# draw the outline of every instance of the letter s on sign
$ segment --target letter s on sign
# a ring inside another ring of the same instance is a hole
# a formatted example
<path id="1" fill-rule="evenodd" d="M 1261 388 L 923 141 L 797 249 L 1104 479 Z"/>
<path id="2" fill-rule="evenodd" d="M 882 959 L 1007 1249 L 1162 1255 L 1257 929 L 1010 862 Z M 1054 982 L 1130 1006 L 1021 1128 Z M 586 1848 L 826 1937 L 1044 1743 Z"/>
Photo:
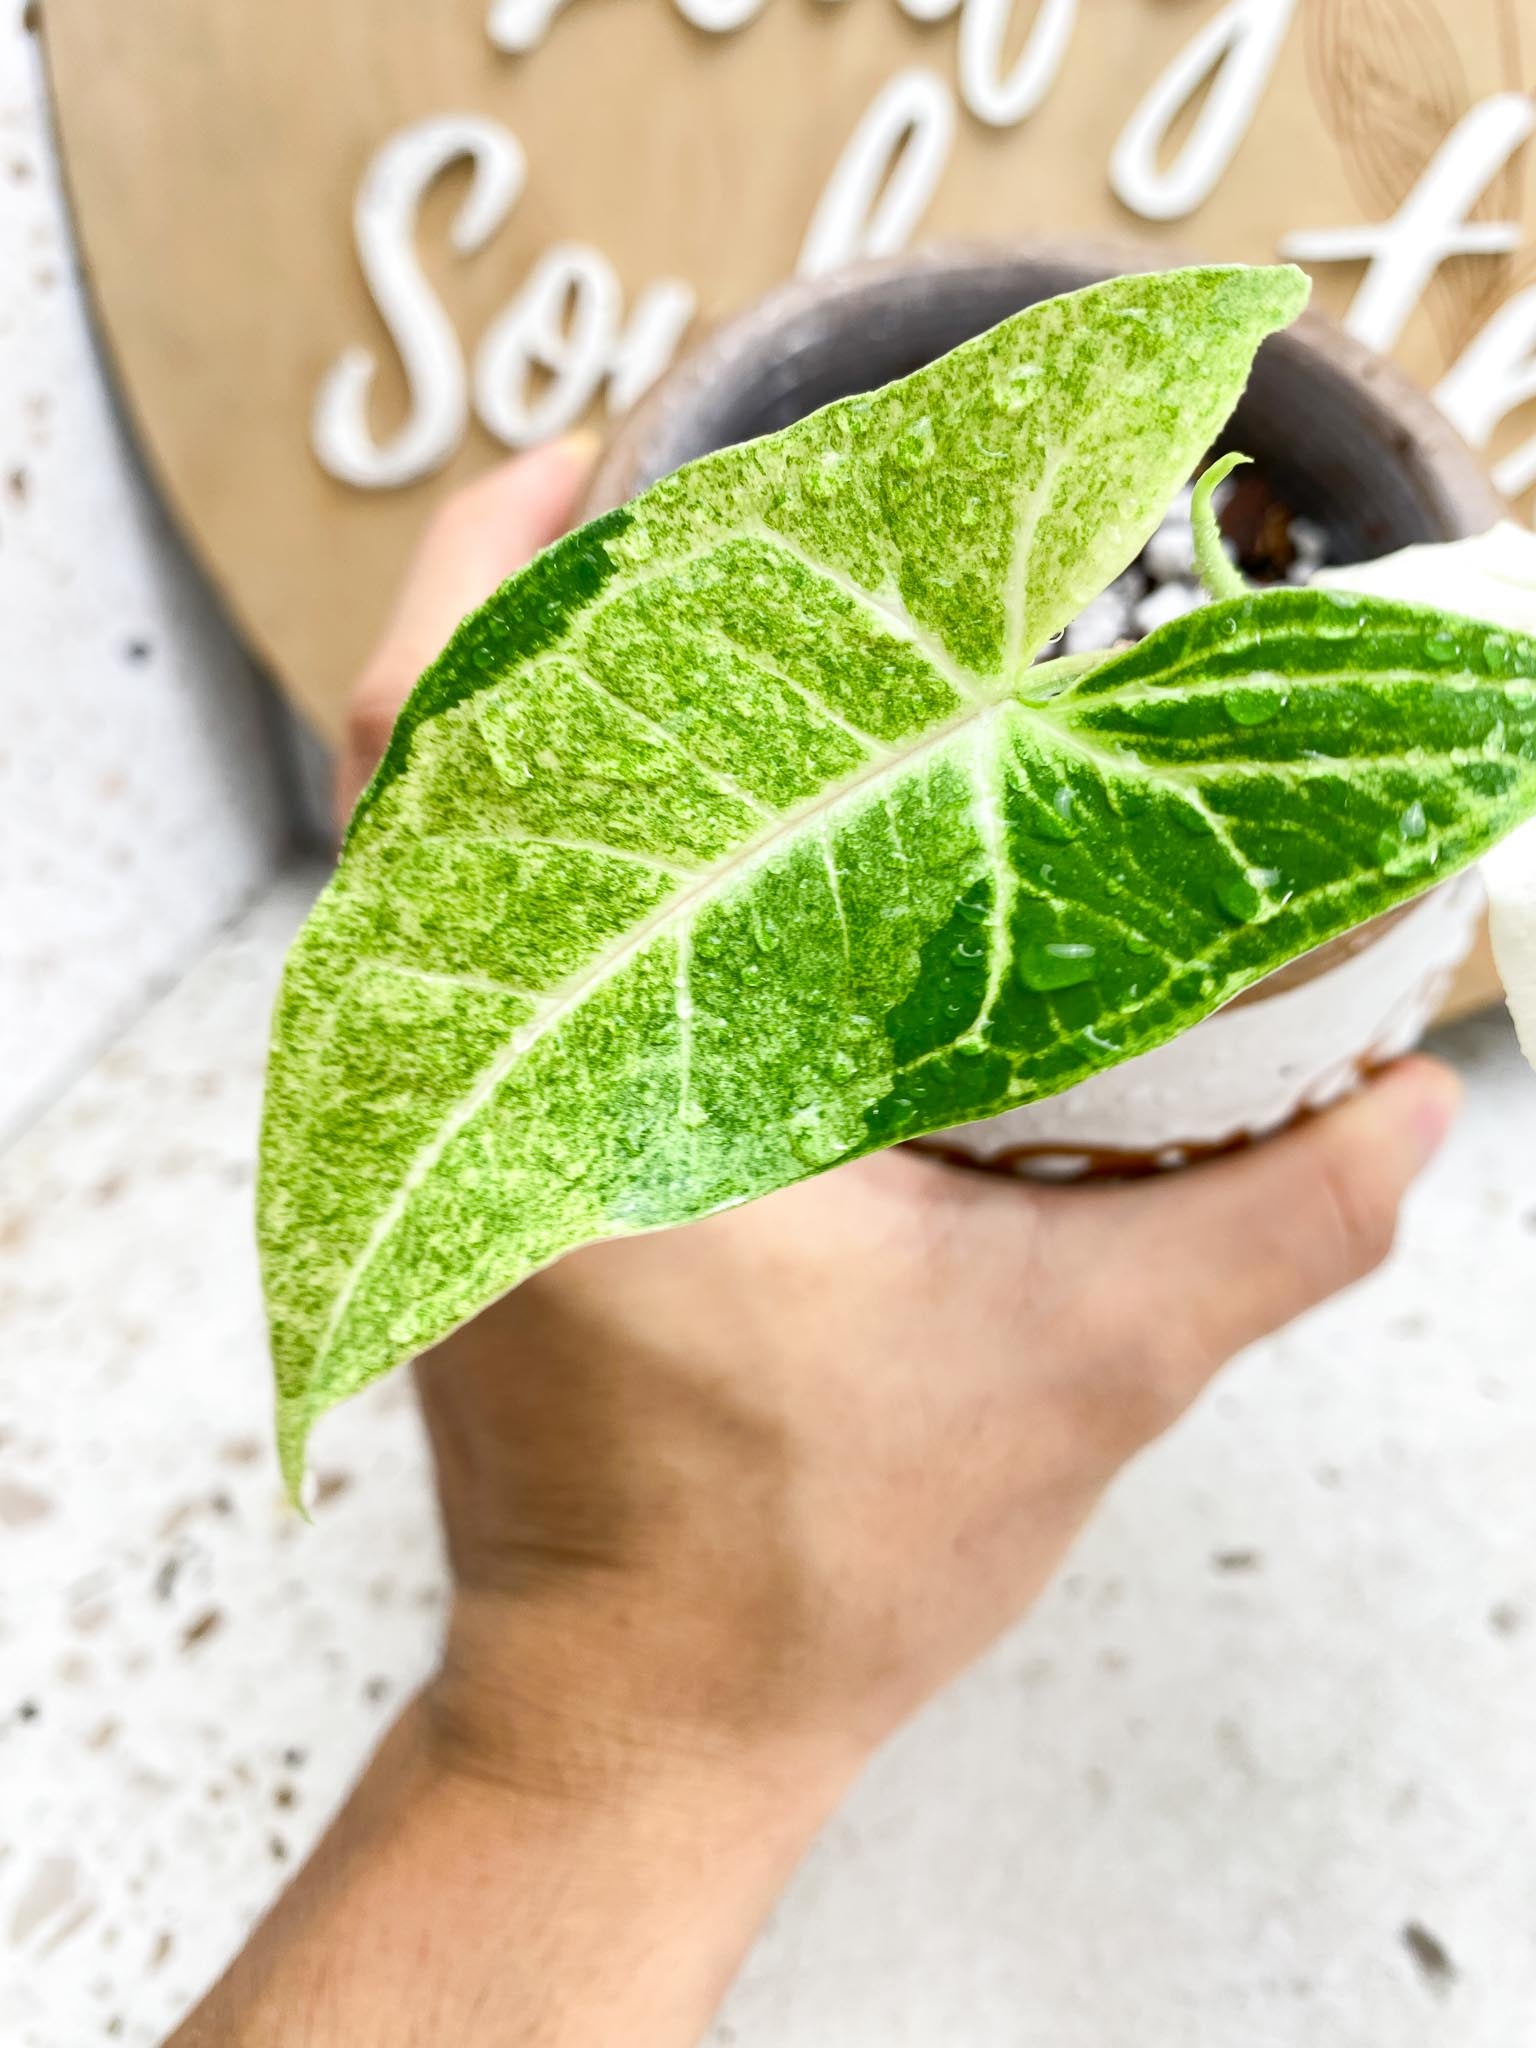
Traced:
<path id="1" fill-rule="evenodd" d="M 514 136 L 499 123 L 474 116 L 447 116 L 418 121 L 383 144 L 362 180 L 353 212 L 356 248 L 365 279 L 400 357 L 409 390 L 409 413 L 399 431 L 381 445 L 369 422 L 369 400 L 378 365 L 374 353 L 362 345 L 347 349 L 328 372 L 318 392 L 312 416 L 311 441 L 320 463 L 336 478 L 360 488 L 395 488 L 438 469 L 456 450 L 468 424 L 467 373 L 456 332 L 417 258 L 413 242 L 423 196 L 450 165 L 467 158 L 472 165 L 472 182 L 451 226 L 451 244 L 460 255 L 472 255 L 498 230 L 520 194 L 526 175 L 525 154 Z"/>

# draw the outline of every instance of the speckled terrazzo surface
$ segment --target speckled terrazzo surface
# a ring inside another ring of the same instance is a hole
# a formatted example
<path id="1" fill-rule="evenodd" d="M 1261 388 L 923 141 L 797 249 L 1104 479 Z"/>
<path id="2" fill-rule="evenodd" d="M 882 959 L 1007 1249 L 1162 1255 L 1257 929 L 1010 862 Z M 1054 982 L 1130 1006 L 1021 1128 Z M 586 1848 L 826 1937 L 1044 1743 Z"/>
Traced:
<path id="1" fill-rule="evenodd" d="M 0 0 L 0 991 L 0 1143 L 22 1129 L 271 876 L 286 825 L 265 722 L 249 663 L 175 540 L 116 418 L 92 340 L 49 134 L 34 4 Z"/>
<path id="2" fill-rule="evenodd" d="M 1037 1616 L 881 1758 L 815 1853 L 751 1961 L 715 2037 L 721 2048 L 845 2048 L 850 2041 L 946 2048 L 1294 2048 L 1512 2048 L 1536 2033 L 1536 1235 L 1536 1087 L 1493 1020 L 1446 1041 L 1472 1084 L 1468 1120 L 1412 1206 L 1398 1259 L 1376 1282 L 1246 1359 L 1185 1429 L 1131 1474 Z M 340 1412 L 317 1439 L 321 1497 L 313 1530 L 285 1515 L 268 1450 L 266 1369 L 247 1218 L 265 1014 L 280 956 L 315 878 L 288 880 L 0 1161 L 0 2043 L 19 2048 L 158 2042 L 302 1855 L 398 1702 L 431 1663 L 442 1577 L 406 1380 Z"/>

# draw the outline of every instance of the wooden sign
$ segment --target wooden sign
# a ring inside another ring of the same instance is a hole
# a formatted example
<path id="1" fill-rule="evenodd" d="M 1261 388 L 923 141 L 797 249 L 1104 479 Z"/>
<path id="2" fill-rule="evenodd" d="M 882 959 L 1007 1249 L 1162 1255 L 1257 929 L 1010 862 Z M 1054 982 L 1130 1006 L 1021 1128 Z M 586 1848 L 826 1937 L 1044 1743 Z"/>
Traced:
<path id="1" fill-rule="evenodd" d="M 501 453 L 630 405 L 697 329 L 781 278 L 944 235 L 1113 233 L 1214 258 L 1293 256 L 1315 272 L 1320 302 L 1430 385 L 1515 498 L 1527 501 L 1536 481 L 1536 38 L 1527 0 L 435 0 L 133 0 L 44 0 L 48 43 L 82 244 L 126 397 L 174 507 L 258 649 L 318 726 L 329 731 L 430 503 Z"/>

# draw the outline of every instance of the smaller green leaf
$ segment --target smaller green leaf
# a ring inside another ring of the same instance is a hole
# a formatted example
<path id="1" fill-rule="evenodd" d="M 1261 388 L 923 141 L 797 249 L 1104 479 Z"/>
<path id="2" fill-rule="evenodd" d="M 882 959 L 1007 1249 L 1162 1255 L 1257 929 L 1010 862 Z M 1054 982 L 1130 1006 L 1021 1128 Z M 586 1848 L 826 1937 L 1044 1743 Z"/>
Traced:
<path id="1" fill-rule="evenodd" d="M 1448 545 L 1412 547 L 1372 563 L 1322 572 L 1319 584 L 1391 599 L 1407 597 L 1522 634 L 1536 633 L 1536 535 L 1512 522 L 1502 522 L 1481 536 Z M 1484 865 L 1492 952 L 1523 1051 L 1536 1067 L 1536 826 L 1528 824 L 1492 850 Z M 1496 630 L 1483 639 L 1483 658 L 1494 673 L 1512 670 L 1518 661 L 1515 642 Z"/>

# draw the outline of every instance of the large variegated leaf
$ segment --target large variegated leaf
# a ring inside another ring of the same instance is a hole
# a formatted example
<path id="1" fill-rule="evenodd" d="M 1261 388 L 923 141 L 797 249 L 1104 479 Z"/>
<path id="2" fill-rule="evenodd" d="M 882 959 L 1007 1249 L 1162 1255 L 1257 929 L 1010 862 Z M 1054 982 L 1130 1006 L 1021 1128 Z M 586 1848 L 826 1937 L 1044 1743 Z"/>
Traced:
<path id="1" fill-rule="evenodd" d="M 292 952 L 275 1025 L 259 1207 L 286 1468 L 295 1481 L 312 1418 L 574 1245 L 697 1217 L 879 1146 L 1052 1092 L 1184 1028 L 1259 974 L 1462 864 L 1536 803 L 1527 685 L 1536 645 L 1458 633 L 1430 615 L 1294 594 L 1211 609 L 1070 685 L 1031 657 L 1138 549 L 1236 400 L 1257 344 L 1305 295 L 1296 273 L 1207 270 L 1120 281 L 1028 312 L 898 386 L 829 409 L 770 440 L 709 458 L 549 551 L 470 620 L 418 686 L 352 828 L 339 872 Z"/>

